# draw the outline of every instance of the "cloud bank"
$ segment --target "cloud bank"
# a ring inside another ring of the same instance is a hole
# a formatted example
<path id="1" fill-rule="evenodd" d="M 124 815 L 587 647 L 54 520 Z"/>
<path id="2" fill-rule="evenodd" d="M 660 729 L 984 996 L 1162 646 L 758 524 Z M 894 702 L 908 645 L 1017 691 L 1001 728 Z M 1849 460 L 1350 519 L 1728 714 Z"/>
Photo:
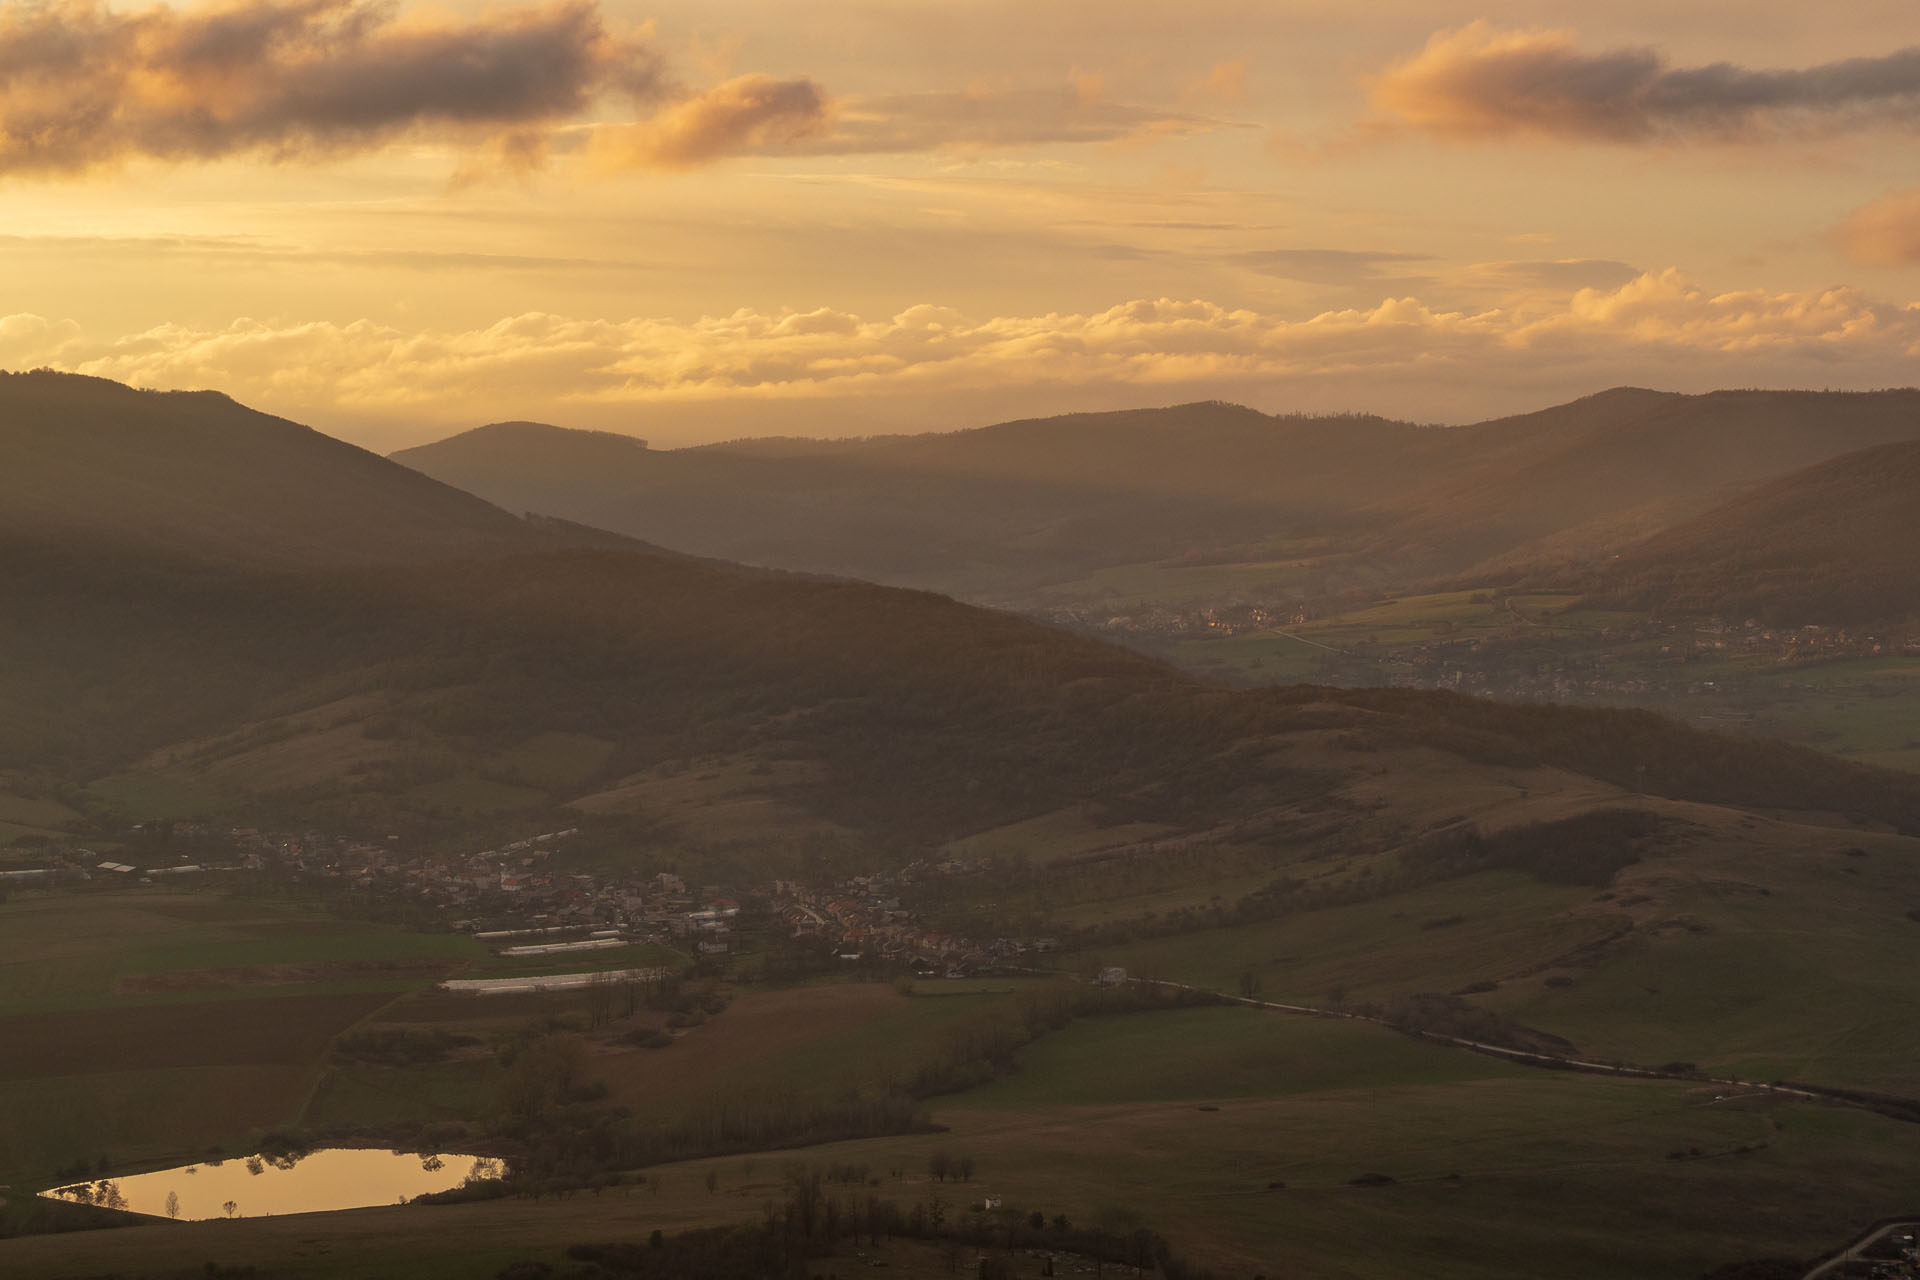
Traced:
<path id="1" fill-rule="evenodd" d="M 260 154 L 278 161 L 329 158 L 377 149 L 407 134 L 458 142 L 471 157 L 463 175 L 543 165 L 550 149 L 581 145 L 599 170 L 691 168 L 734 155 L 886 153 L 1118 140 L 1218 127 L 1222 122 L 1110 103 L 1077 89 L 902 94 L 835 101 L 812 79 L 743 75 L 698 92 L 675 82 L 646 32 L 616 29 L 592 0 L 551 0 L 462 22 L 402 17 L 384 0 L 233 0 L 224 7 L 117 12 L 94 0 L 17 0 L 0 6 L 0 176 L 72 176 L 138 157 L 177 162 Z M 627 122 L 594 122 L 594 109 L 610 100 L 625 102 Z"/>
<path id="2" fill-rule="evenodd" d="M 1880 302 L 1856 290 L 1708 293 L 1669 271 L 1645 274 L 1615 289 L 1585 289 L 1535 312 L 1441 310 L 1409 297 L 1297 319 L 1198 301 L 1137 300 L 1096 312 L 974 318 L 937 306 L 917 306 L 880 320 L 828 309 L 778 314 L 744 311 L 687 322 L 656 319 L 600 321 L 531 313 L 465 331 L 407 332 L 374 322 L 277 324 L 246 320 L 213 330 L 170 325 L 103 341 L 70 324 L 26 314 L 0 318 L 0 367 L 53 366 L 161 388 L 213 387 L 302 420 L 325 422 L 334 411 L 459 422 L 602 408 L 876 400 L 938 402 L 947 395 L 1035 389 L 1107 390 L 1134 402 L 1223 394 L 1285 396 L 1304 386 L 1334 387 L 1349 405 L 1380 406 L 1384 389 L 1452 385 L 1592 388 L 1627 381 L 1687 385 L 1884 385 L 1908 381 L 1920 346 L 1920 306 Z"/>
<path id="3" fill-rule="evenodd" d="M 1920 127 L 1920 48 L 1796 69 L 1752 69 L 1728 63 L 1676 68 L 1652 47 L 1583 52 L 1567 32 L 1500 29 L 1478 22 L 1435 34 L 1420 53 L 1389 67 L 1370 84 L 1374 104 L 1402 125 L 1443 138 L 1541 137 L 1626 144 L 1691 141 L 1747 141 L 1770 137 L 1827 133 L 1855 126 Z"/>

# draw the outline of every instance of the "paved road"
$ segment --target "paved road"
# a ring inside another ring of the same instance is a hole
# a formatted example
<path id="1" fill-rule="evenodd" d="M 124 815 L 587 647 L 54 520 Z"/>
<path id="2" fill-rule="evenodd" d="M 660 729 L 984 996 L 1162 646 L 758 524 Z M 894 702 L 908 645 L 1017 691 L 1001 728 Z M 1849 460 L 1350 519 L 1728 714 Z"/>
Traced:
<path id="1" fill-rule="evenodd" d="M 1920 1232 L 1920 1220 L 1887 1223 L 1869 1232 L 1848 1246 L 1837 1255 L 1807 1273 L 1803 1280 L 1817 1280 L 1830 1274 L 1843 1263 L 1860 1258 L 1862 1251 L 1889 1235 L 1901 1231 L 1911 1233 Z"/>
<path id="2" fill-rule="evenodd" d="M 1515 1060 L 1588 1072 L 1636 1078 L 1677 1080 L 1782 1095 L 1803 1099 L 1855 1105 L 1839 1099 L 1781 1085 L 1735 1078 L 1670 1073 L 1651 1068 L 1572 1057 L 1534 1050 L 1523 1050 L 1464 1038 L 1422 1032 L 1421 1039 Z M 1153 981 L 1155 985 L 1208 994 L 1249 1007 L 1310 1016 L 1338 1018 L 1367 1022 L 1396 1030 L 1400 1029 L 1386 1019 L 1354 1012 L 1226 995 L 1206 988 L 1170 981 Z M 1149 982 L 1145 979 L 1130 979 L 1135 982 Z"/>

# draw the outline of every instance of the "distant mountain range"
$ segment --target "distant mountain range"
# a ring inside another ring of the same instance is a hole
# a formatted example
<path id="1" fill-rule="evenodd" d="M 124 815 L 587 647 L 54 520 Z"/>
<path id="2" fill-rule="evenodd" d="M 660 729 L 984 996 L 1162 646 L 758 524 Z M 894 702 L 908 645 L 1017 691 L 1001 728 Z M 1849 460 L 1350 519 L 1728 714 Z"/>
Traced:
<path id="1" fill-rule="evenodd" d="M 296 815 L 342 828 L 431 834 L 565 806 L 679 841 L 796 845 L 815 838 L 901 852 L 1053 812 L 1217 834 L 1311 821 L 1326 839 L 1375 839 L 1455 816 L 1419 807 L 1379 818 L 1375 802 L 1343 798 L 1350 785 L 1368 793 L 1382 751 L 1418 750 L 1461 778 L 1545 767 L 1626 787 L 1721 803 L 1841 810 L 1920 830 L 1920 780 L 1862 769 L 1788 746 L 1707 738 L 1650 715 L 1521 708 L 1413 691 L 1225 690 L 1128 651 L 926 593 L 760 571 L 622 547 L 597 531 L 527 522 L 399 466 L 214 395 L 168 396 L 57 374 L 0 378 L 0 593 L 0 771 L 17 783 L 136 813 L 212 810 Z M 1003 470 L 1035 456 L 1062 475 L 1109 419 L 1078 419 L 1022 447 L 1012 426 L 985 433 Z M 1254 492 L 1259 483 L 1196 462 L 1157 488 L 1200 511 L 1222 491 Z M 1271 423 L 1246 411 L 1207 405 L 1192 418 L 1256 451 Z M 1120 420 L 1137 457 L 1165 447 L 1162 414 Z M 669 455 L 726 474 L 779 446 Z M 650 458 L 636 444 L 559 434 L 565 447 Z M 1440 431 L 1366 423 L 1371 439 L 1443 440 Z M 895 472 L 935 487 L 958 470 L 924 463 Z M 827 462 L 845 449 L 794 444 L 790 462 Z M 917 443 L 932 454 L 978 448 L 967 436 Z M 1340 422 L 1281 425 L 1332 442 Z M 1115 460 L 1109 481 L 1145 475 Z"/>
<path id="2" fill-rule="evenodd" d="M 1365 416 L 1274 417 L 1220 402 L 1019 422 L 945 434 L 825 442 L 753 441 L 660 452 L 623 437 L 521 423 L 497 424 L 394 455 L 395 460 L 505 506 L 597 525 L 697 554 L 930 588 L 1013 606 L 1114 591 L 1115 568 L 1246 565 L 1267 591 L 1302 596 L 1465 575 L 1496 579 L 1590 564 L 1786 473 L 1863 447 L 1920 438 L 1920 393 L 1722 392 L 1692 397 L 1624 387 L 1533 414 L 1458 427 L 1426 427 Z M 1150 590 L 1178 593 L 1163 577 Z"/>

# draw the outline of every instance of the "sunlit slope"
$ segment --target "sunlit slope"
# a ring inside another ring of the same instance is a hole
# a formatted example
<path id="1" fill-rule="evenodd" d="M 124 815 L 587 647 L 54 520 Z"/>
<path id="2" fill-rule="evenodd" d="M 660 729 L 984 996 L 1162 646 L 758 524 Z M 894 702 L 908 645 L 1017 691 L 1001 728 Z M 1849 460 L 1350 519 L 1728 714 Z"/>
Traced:
<path id="1" fill-rule="evenodd" d="M 1778 625 L 1882 623 L 1906 619 L 1920 611 L 1920 443 L 1902 442 L 1861 450 L 1775 480 L 1754 492 L 1624 550 L 1595 580 L 1596 596 L 1635 607 L 1742 618 L 1752 616 Z"/>

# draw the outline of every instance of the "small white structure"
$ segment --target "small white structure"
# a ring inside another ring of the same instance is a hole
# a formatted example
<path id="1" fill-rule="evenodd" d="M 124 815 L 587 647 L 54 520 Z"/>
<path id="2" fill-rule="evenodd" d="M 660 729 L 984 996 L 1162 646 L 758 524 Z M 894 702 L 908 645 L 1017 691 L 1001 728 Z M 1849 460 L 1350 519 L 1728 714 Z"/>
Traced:
<path id="1" fill-rule="evenodd" d="M 628 944 L 618 936 L 610 938 L 593 938 L 577 941 L 526 945 L 504 948 L 499 954 L 509 957 L 523 957 L 600 950 L 622 947 Z"/>
<path id="2" fill-rule="evenodd" d="M 1120 987 L 1128 982 L 1128 972 L 1124 967 L 1110 966 L 1102 969 L 1096 979 L 1096 985 L 1103 987 Z"/>
<path id="3" fill-rule="evenodd" d="M 448 992 L 483 995 L 521 994 L 584 988 L 598 981 L 619 982 L 626 981 L 645 982 L 656 981 L 665 976 L 666 969 L 648 968 L 486 979 L 446 980 L 439 985 Z"/>

